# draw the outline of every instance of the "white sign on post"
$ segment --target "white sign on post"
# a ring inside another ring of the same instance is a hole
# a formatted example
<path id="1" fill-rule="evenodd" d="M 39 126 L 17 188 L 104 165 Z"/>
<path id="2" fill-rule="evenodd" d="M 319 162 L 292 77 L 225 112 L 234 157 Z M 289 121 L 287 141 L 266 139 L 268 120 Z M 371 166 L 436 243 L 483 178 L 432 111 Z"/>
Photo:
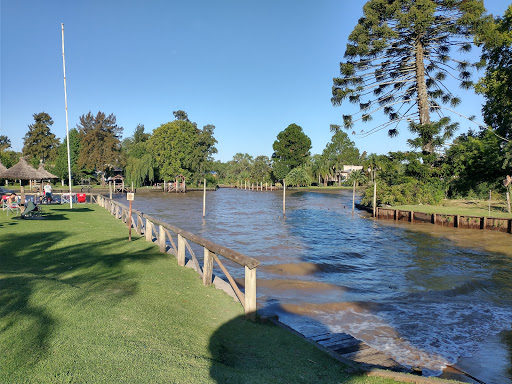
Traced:
<path id="1" fill-rule="evenodd" d="M 134 201 L 134 195 L 136 194 L 132 193 L 127 193 L 127 201 Z"/>

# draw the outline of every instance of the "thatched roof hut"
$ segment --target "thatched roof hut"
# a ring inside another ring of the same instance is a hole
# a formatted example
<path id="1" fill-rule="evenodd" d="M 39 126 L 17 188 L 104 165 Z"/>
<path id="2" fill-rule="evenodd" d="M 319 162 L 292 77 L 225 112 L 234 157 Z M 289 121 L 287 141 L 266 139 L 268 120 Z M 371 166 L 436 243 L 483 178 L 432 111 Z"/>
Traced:
<path id="1" fill-rule="evenodd" d="M 40 179 L 54 179 L 59 178 L 46 170 L 45 170 L 43 165 L 41 162 L 37 171 L 39 172 L 41 176 Z"/>
<path id="2" fill-rule="evenodd" d="M 8 169 L 4 171 L 0 171 L 0 178 L 18 180 L 34 180 L 41 179 L 41 176 L 38 171 L 28 164 L 24 158 L 20 158 L 19 162 L 15 165 Z"/>

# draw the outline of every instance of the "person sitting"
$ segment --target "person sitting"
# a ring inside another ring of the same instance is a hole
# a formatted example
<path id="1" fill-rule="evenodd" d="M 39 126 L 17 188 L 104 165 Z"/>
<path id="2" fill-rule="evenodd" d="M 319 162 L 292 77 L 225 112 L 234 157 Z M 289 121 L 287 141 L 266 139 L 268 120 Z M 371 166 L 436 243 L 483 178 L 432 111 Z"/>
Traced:
<path id="1" fill-rule="evenodd" d="M 20 211 L 20 206 L 19 206 L 17 197 L 16 193 L 11 193 L 11 194 L 7 199 L 7 214 L 9 214 L 9 212 L 16 213 Z"/>
<path id="2" fill-rule="evenodd" d="M 7 201 L 9 205 L 13 204 L 17 202 L 17 197 L 16 193 L 13 192 L 8 198 Z"/>
<path id="3" fill-rule="evenodd" d="M 51 203 L 52 199 L 52 188 L 49 182 L 43 187 L 44 195 L 45 198 L 47 203 Z"/>

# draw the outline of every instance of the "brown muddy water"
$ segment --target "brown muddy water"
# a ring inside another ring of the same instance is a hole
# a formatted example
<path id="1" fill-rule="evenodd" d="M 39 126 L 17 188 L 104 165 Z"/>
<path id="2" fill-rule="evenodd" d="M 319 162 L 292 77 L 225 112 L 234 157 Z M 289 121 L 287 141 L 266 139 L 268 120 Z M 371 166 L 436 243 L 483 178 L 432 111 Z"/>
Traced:
<path id="1" fill-rule="evenodd" d="M 258 303 L 260 313 L 276 313 L 282 321 L 307 336 L 324 331 L 349 333 L 373 347 L 387 353 L 404 365 L 424 367 L 424 375 L 439 375 L 446 365 L 456 363 L 467 372 L 486 383 L 512 384 L 512 238 L 510 234 L 443 228 L 427 224 L 412 225 L 373 220 L 360 211 L 351 214 L 351 191 L 287 191 L 287 218 L 282 217 L 282 192 L 254 192 L 230 189 L 207 193 L 206 219 L 202 219 L 202 192 L 182 194 L 136 193 L 134 208 L 181 228 L 260 260 L 262 265 L 258 269 Z M 229 270 L 238 279 L 243 278 L 243 269 L 234 267 Z M 127 203 L 123 197 L 118 195 L 117 200 Z"/>

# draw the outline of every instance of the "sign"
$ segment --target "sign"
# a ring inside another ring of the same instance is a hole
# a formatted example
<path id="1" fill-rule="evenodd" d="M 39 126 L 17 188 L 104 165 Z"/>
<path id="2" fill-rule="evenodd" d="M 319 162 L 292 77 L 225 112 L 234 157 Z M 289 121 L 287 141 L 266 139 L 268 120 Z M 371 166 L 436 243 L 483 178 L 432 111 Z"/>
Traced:
<path id="1" fill-rule="evenodd" d="M 127 193 L 127 201 L 133 201 L 134 199 L 134 195 L 136 194 L 132 193 Z"/>

